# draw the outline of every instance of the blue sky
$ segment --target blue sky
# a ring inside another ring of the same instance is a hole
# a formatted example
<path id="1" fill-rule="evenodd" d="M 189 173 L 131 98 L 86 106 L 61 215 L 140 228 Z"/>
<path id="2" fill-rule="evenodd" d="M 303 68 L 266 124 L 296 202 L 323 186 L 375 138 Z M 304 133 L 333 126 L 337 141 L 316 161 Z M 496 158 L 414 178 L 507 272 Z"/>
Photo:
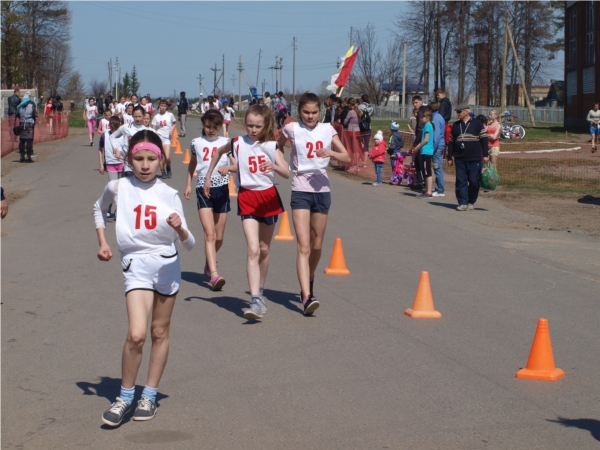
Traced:
<path id="1" fill-rule="evenodd" d="M 238 75 L 237 66 L 241 54 L 246 78 L 251 85 L 256 85 L 259 51 L 262 49 L 258 88 L 266 80 L 266 90 L 274 91 L 274 70 L 267 69 L 274 65 L 276 56 L 283 58 L 283 86 L 292 91 L 293 36 L 297 37 L 296 66 L 296 89 L 315 90 L 336 71 L 336 59 L 348 50 L 350 27 L 363 28 L 370 22 L 376 25 L 380 44 L 384 47 L 393 36 L 393 20 L 407 5 L 403 2 L 157 2 L 150 1 L 114 2 L 83 2 L 68 2 L 72 13 L 72 50 L 75 66 L 82 74 L 86 88 L 91 79 L 104 80 L 108 78 L 108 60 L 118 57 L 123 73 L 130 70 L 136 65 L 142 93 L 148 92 L 155 96 L 172 95 L 174 91 L 186 91 L 189 96 L 197 96 L 199 89 L 198 75 L 202 74 L 204 88 L 212 91 L 214 76 L 211 67 L 221 69 L 223 54 L 225 54 L 225 92 L 232 91 L 232 75 L 235 75 L 235 94 L 238 89 Z M 242 92 L 248 92 L 242 80 Z"/>
<path id="2" fill-rule="evenodd" d="M 131 71 L 135 63 L 141 85 L 141 93 L 151 93 L 153 97 L 172 96 L 174 92 L 186 91 L 190 98 L 199 94 L 199 73 L 203 78 L 204 94 L 213 89 L 215 62 L 221 70 L 223 54 L 225 55 L 225 92 L 238 92 L 238 62 L 241 54 L 246 78 L 251 85 L 256 85 L 259 54 L 261 49 L 258 91 L 265 80 L 267 91 L 275 92 L 274 73 L 275 56 L 283 58 L 283 84 L 285 89 L 292 90 L 293 37 L 297 37 L 296 66 L 296 89 L 318 91 L 322 82 L 330 79 L 336 68 L 337 57 L 345 54 L 349 47 L 350 27 L 363 28 L 370 22 L 376 26 L 378 41 L 383 50 L 394 35 L 396 18 L 407 10 L 409 3 L 402 1 L 366 1 L 310 2 L 296 1 L 248 2 L 146 1 L 121 2 L 101 1 L 72 1 L 68 3 L 72 13 L 72 51 L 75 69 L 79 69 L 87 89 L 92 79 L 108 80 L 108 61 L 118 59 L 123 73 Z M 563 79 L 563 70 L 558 68 L 551 78 Z M 563 62 L 563 51 L 557 55 L 557 62 Z M 248 92 L 242 80 L 242 94 Z"/>

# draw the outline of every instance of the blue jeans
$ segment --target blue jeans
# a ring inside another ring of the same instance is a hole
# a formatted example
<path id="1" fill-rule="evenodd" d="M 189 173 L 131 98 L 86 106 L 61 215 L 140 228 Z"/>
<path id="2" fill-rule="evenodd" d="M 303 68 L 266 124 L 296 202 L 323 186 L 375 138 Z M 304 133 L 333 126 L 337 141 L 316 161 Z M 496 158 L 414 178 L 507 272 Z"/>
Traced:
<path id="1" fill-rule="evenodd" d="M 434 191 L 440 193 L 444 193 L 445 186 L 444 182 L 443 161 L 443 154 L 446 146 L 439 146 L 435 151 L 433 157 L 433 166 L 435 178 L 435 182 Z"/>
<path id="2" fill-rule="evenodd" d="M 382 172 L 384 163 L 382 162 L 375 162 L 374 164 L 375 168 L 376 176 L 377 174 L 377 178 L 376 182 L 381 184 L 382 180 Z"/>
<path id="3" fill-rule="evenodd" d="M 457 200 L 459 205 L 475 204 L 479 191 L 479 175 L 481 171 L 481 161 L 464 161 L 460 159 L 455 159 L 456 175 L 455 191 Z"/>

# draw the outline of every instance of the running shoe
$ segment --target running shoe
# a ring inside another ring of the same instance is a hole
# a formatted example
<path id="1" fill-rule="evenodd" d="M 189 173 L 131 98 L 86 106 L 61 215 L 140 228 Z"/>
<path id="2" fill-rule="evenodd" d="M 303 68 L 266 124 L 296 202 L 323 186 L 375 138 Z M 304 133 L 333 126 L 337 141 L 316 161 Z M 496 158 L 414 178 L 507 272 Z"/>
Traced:
<path id="1" fill-rule="evenodd" d="M 90 141 L 90 146 L 93 146 L 93 141 Z"/>
<path id="2" fill-rule="evenodd" d="M 211 286 L 213 291 L 218 291 L 222 289 L 226 282 L 226 281 L 222 276 L 216 275 L 217 276 L 211 278 L 210 281 Z"/>
<path id="3" fill-rule="evenodd" d="M 267 309 L 265 301 L 263 297 L 261 297 L 261 299 L 256 301 L 258 302 L 261 309 L 261 311 L 264 315 L 267 311 Z"/>
<path id="4" fill-rule="evenodd" d="M 125 401 L 118 397 L 117 397 L 115 402 L 111 404 L 111 407 L 104 413 L 102 417 L 102 421 L 106 424 L 110 426 L 118 426 L 127 412 L 129 412 L 131 408 L 131 404 L 126 403 Z"/>
<path id="5" fill-rule="evenodd" d="M 423 193 L 419 195 L 418 194 L 416 198 L 421 199 L 429 199 L 434 197 L 432 196 L 434 195 L 430 194 Z"/>
<path id="6" fill-rule="evenodd" d="M 468 209 L 468 205 L 460 205 L 458 206 L 457 206 L 456 210 L 459 211 L 467 211 Z"/>
<path id="7" fill-rule="evenodd" d="M 378 187 L 383 185 L 382 184 L 382 183 L 375 182 L 371 184 L 373 185 L 372 186 Z"/>
<path id="8" fill-rule="evenodd" d="M 304 314 L 305 316 L 312 315 L 316 309 L 318 309 L 320 305 L 321 304 L 310 296 L 306 299 L 306 302 L 303 302 L 304 310 Z"/>
<path id="9" fill-rule="evenodd" d="M 433 192 L 432 195 L 434 197 L 445 197 L 445 193 L 441 193 L 436 191 L 437 192 Z"/>
<path id="10" fill-rule="evenodd" d="M 262 302 L 258 301 L 258 299 L 254 299 L 252 303 L 249 308 L 247 308 L 244 312 L 244 318 L 250 320 L 262 319 L 263 317 L 261 305 Z"/>
<path id="11" fill-rule="evenodd" d="M 469 203 L 468 206 L 467 205 L 469 211 L 475 210 L 474 209 L 474 205 Z"/>
<path id="12" fill-rule="evenodd" d="M 145 421 L 153 419 L 157 411 L 157 407 L 155 403 L 144 395 L 143 395 L 141 400 L 138 401 L 138 405 L 133 415 L 132 419 L 136 421 Z"/>
<path id="13" fill-rule="evenodd" d="M 164 179 L 168 178 L 167 177 L 167 173 L 163 170 L 161 174 L 161 178 Z"/>
<path id="14" fill-rule="evenodd" d="M 167 171 L 167 178 L 171 179 L 172 175 L 171 167 L 169 166 L 166 167 Z"/>
<path id="15" fill-rule="evenodd" d="M 211 274 L 208 265 L 207 261 L 205 264 L 204 271 L 204 275 L 209 279 L 211 278 Z"/>

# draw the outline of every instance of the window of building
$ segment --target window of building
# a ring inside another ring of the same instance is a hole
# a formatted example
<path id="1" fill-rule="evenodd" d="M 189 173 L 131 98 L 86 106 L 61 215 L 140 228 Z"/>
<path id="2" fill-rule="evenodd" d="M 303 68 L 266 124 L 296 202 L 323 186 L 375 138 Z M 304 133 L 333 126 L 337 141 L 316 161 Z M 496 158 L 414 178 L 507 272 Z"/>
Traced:
<path id="1" fill-rule="evenodd" d="M 577 68 L 577 5 L 575 5 L 568 10 L 569 31 L 568 42 L 568 59 L 567 68 Z"/>
<path id="2" fill-rule="evenodd" d="M 586 25 L 585 48 L 585 65 L 595 65 L 595 47 L 594 38 L 595 30 L 594 25 L 595 21 L 594 12 L 594 2 L 589 0 L 586 4 Z"/>

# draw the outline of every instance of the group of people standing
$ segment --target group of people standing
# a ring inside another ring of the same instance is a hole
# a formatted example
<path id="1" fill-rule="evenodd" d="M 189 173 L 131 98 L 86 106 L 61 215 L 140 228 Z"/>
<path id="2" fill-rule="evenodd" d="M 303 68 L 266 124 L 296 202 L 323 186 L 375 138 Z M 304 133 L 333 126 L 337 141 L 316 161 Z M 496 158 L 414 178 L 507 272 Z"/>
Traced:
<path id="1" fill-rule="evenodd" d="M 235 173 L 238 210 L 247 244 L 246 268 L 250 293 L 249 307 L 243 311 L 247 320 L 261 320 L 268 311 L 264 291 L 270 260 L 270 246 L 276 222 L 284 207 L 275 184 L 275 174 L 284 178 L 293 177 L 291 202 L 292 218 L 298 241 L 296 267 L 304 316 L 312 315 L 320 304 L 314 294 L 314 278 L 319 260 L 331 202 L 330 185 L 326 170 L 331 158 L 346 165 L 351 160 L 332 125 L 319 122 L 320 104 L 318 96 L 305 92 L 298 104 L 300 121 L 285 125 L 279 138 L 275 140 L 276 122 L 269 108 L 262 104 L 250 105 L 244 116 L 247 135 L 230 139 L 218 135 L 225 117 L 216 109 L 207 109 L 202 118 L 204 134 L 192 141 L 192 151 L 184 197 L 190 199 L 193 176 L 197 172 L 196 196 L 199 218 L 204 230 L 205 272 L 213 290 L 223 289 L 226 280 L 217 270 L 216 256 L 223 244 L 225 227 L 230 206 L 228 183 L 229 173 Z M 94 215 L 99 244 L 98 258 L 103 261 L 111 260 L 112 251 L 106 240 L 106 213 L 114 202 L 119 212 L 115 226 L 125 281 L 125 292 L 129 326 L 122 357 L 122 381 L 119 395 L 102 417 L 102 421 L 109 426 L 118 426 L 133 404 L 136 380 L 149 320 L 151 325 L 152 346 L 147 382 L 133 415 L 133 420 L 148 420 L 155 417 L 157 388 L 167 361 L 170 321 L 181 279 L 181 271 L 176 241 L 189 251 L 194 247 L 195 240 L 188 228 L 177 192 L 158 179 L 158 172 L 165 155 L 160 136 L 152 129 L 140 128 L 127 136 L 126 160 L 132 175 L 111 180 L 94 206 Z M 284 146 L 289 139 L 291 144 L 290 166 L 284 160 Z M 113 116 L 109 123 L 117 128 L 119 120 Z M 141 118 L 138 105 L 134 110 L 134 119 Z M 115 142 L 110 142 L 114 150 L 119 150 Z"/>

